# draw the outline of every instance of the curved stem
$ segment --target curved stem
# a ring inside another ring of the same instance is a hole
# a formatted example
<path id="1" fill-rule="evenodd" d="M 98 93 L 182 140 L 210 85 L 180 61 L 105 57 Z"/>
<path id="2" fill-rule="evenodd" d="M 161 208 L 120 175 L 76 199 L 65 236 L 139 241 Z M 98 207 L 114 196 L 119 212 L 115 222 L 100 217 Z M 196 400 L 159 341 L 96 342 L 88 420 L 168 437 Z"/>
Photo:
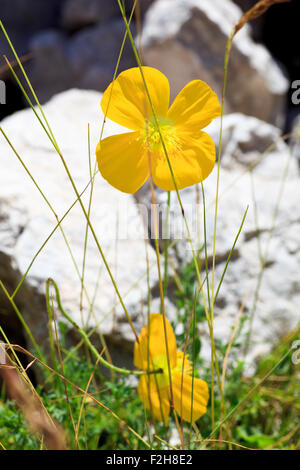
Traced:
<path id="1" fill-rule="evenodd" d="M 87 334 L 77 324 L 65 311 L 61 303 L 60 295 L 59 290 L 57 285 L 53 279 L 49 278 L 46 282 L 46 299 L 47 307 L 48 311 L 51 311 L 50 298 L 50 285 L 52 285 L 55 291 L 57 303 L 59 309 L 64 318 L 67 319 L 78 332 L 82 338 L 84 342 L 90 350 L 98 362 L 100 362 L 104 367 L 108 368 L 113 371 L 120 373 L 124 375 L 136 375 L 138 376 L 151 374 L 162 373 L 161 369 L 148 371 L 144 371 L 130 370 L 118 367 L 106 361 L 98 352 L 91 342 Z"/>

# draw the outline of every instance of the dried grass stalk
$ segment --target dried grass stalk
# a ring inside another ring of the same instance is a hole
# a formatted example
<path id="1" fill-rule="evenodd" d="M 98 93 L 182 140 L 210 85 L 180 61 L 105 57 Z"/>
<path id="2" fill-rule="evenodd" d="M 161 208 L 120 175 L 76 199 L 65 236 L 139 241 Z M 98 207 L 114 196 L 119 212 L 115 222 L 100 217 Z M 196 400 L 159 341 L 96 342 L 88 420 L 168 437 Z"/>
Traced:
<path id="1" fill-rule="evenodd" d="M 37 434 L 42 437 L 46 449 L 51 450 L 66 450 L 67 448 L 65 434 L 59 424 L 53 422 L 46 412 L 42 405 L 29 386 L 25 377 L 20 373 L 7 356 L 5 364 L 0 365 L 0 373 L 6 385 L 8 396 L 15 401 L 22 411 L 30 429 L 35 434 Z"/>
<path id="2" fill-rule="evenodd" d="M 262 15 L 273 5 L 281 3 L 286 3 L 292 1 L 290 0 L 261 0 L 257 3 L 249 10 L 244 14 L 234 28 L 233 35 L 233 36 L 247 23 L 261 16 Z"/>

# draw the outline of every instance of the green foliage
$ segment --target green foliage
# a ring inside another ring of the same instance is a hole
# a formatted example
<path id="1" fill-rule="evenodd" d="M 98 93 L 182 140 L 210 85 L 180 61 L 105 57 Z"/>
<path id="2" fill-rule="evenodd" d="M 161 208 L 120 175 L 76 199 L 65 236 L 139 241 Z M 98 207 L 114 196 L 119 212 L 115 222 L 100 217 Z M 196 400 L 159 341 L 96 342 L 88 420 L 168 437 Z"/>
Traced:
<path id="1" fill-rule="evenodd" d="M 242 351 L 244 333 L 241 327 L 232 346 L 228 361 L 224 392 L 225 400 L 225 415 L 221 409 L 221 400 L 216 380 L 214 409 L 216 424 L 233 409 L 239 407 L 222 428 L 212 435 L 211 422 L 211 402 L 207 411 L 197 424 L 199 435 L 192 431 L 189 424 L 184 427 L 185 439 L 190 449 L 197 449 L 201 446 L 211 449 L 212 443 L 198 443 L 202 439 L 220 439 L 250 448 L 261 449 L 271 448 L 282 449 L 295 449 L 300 447 L 300 432 L 299 423 L 300 407 L 299 366 L 293 365 L 289 352 L 292 342 L 300 338 L 298 330 L 282 340 L 271 354 L 259 363 L 255 377 L 245 378 L 245 368 Z M 158 440 L 153 438 L 153 430 L 149 433 L 151 420 L 137 394 L 136 385 L 130 379 L 118 376 L 108 379 L 103 376 L 83 350 L 77 349 L 67 350 L 67 325 L 61 322 L 59 326 L 60 332 L 60 343 L 64 360 L 64 376 L 74 384 L 84 390 L 90 381 L 88 392 L 106 407 L 117 414 L 122 422 L 117 420 L 106 410 L 88 396 L 82 409 L 83 394 L 72 385 L 55 376 L 48 369 L 43 369 L 44 381 L 37 387 L 37 391 L 51 417 L 60 423 L 66 432 L 69 447 L 75 449 L 146 449 L 145 444 L 127 428 L 132 428 L 154 448 L 167 448 Z M 201 359 L 201 346 L 198 327 L 205 318 L 201 301 L 195 302 L 194 288 L 195 276 L 189 264 L 183 270 L 180 280 L 182 288 L 177 294 L 178 317 L 173 326 L 177 334 L 177 343 L 184 346 L 192 309 L 196 314 L 196 323 L 192 320 L 189 334 L 188 351 L 195 364 L 195 374 L 207 381 L 211 388 L 211 369 Z M 2 389 L 0 407 L 0 442 L 8 449 L 39 449 L 44 447 L 39 436 L 33 436 L 28 429 L 21 412 L 16 408 L 15 403 L 5 399 L 5 393 Z M 156 433 L 163 439 L 168 442 L 176 424 L 171 416 L 169 429 L 160 424 L 156 424 Z M 227 342 L 215 341 L 220 370 L 227 346 Z M 220 449 L 237 448 L 234 444 L 219 442 L 214 446 Z M 77 442 L 75 436 L 73 422 L 76 426 L 81 415 Z M 240 408 L 239 404 L 255 386 L 254 392 Z M 262 380 L 275 366 L 274 372 L 266 380 Z M 66 397 L 65 386 L 67 391 L 70 409 Z M 278 363 L 286 355 L 285 359 Z"/>
<path id="2" fill-rule="evenodd" d="M 9 401 L 4 402 L 6 403 L 0 402 L 0 440 L 7 450 L 14 450 L 18 449 L 25 450 L 39 450 L 39 444 L 37 439 L 29 433 L 21 413 L 16 408 L 13 402 Z"/>
<path id="3" fill-rule="evenodd" d="M 45 379 L 52 379 L 44 387 L 38 386 L 37 391 L 41 397 L 46 408 L 52 418 L 60 423 L 67 433 L 69 446 L 74 449 L 113 449 L 144 448 L 137 439 L 128 430 L 127 426 L 116 421 L 109 413 L 88 397 L 85 402 L 80 423 L 78 444 L 77 445 L 64 387 L 62 381 L 52 380 L 53 376 L 48 372 L 45 375 Z M 93 379 L 89 388 L 89 393 L 111 410 L 115 411 L 122 420 L 139 432 L 143 433 L 145 417 L 143 406 L 136 394 L 136 389 L 128 384 L 123 377 L 115 381 L 105 380 L 105 384 Z M 35 450 L 40 448 L 39 439 L 31 435 L 21 413 L 10 400 L 0 404 L 0 442 L 8 449 L 30 449 Z M 85 357 L 80 357 L 74 352 L 64 366 L 64 376 L 82 389 L 86 389 L 89 379 L 94 370 Z M 67 391 L 73 419 L 76 427 L 79 417 L 82 404 L 82 394 L 71 385 L 66 383 Z"/>

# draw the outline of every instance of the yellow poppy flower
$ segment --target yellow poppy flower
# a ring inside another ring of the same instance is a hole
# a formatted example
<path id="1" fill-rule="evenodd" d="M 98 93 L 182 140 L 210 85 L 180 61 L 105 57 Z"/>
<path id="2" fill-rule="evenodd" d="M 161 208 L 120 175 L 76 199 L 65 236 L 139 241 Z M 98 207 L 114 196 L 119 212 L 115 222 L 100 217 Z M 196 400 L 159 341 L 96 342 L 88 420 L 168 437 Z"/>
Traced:
<path id="1" fill-rule="evenodd" d="M 155 419 L 163 422 L 167 425 L 170 409 L 170 387 L 169 376 L 163 319 L 161 314 L 156 313 L 150 315 L 149 326 L 143 328 L 139 337 L 139 343 L 135 342 L 134 353 L 134 363 L 137 368 L 145 370 L 160 370 L 163 372 L 141 376 L 138 388 L 138 393 L 140 398 Z M 185 358 L 183 352 L 177 351 L 175 335 L 170 324 L 166 318 L 166 328 L 172 383 L 172 389 L 175 409 L 178 415 L 184 420 L 189 422 L 198 420 L 205 413 L 209 395 L 207 383 L 199 378 L 194 378 L 190 375 L 193 370 L 186 354 Z"/>
<path id="2" fill-rule="evenodd" d="M 112 186 L 126 193 L 134 193 L 144 184 L 150 174 L 150 168 L 155 184 L 165 190 L 175 190 L 172 177 L 149 101 L 147 97 L 141 74 L 139 68 L 131 68 L 121 73 L 106 89 L 101 100 L 101 106 L 104 113 L 111 120 L 133 131 L 109 137 L 100 141 L 97 147 L 96 152 L 99 169 L 102 175 Z M 215 146 L 210 136 L 201 130 L 222 112 L 217 96 L 206 83 L 200 80 L 195 80 L 189 83 L 183 88 L 169 109 L 170 91 L 168 79 L 159 70 L 149 67 L 142 67 L 144 76 L 167 151 L 178 189 L 182 189 L 204 180 L 212 171 L 215 161 Z"/>

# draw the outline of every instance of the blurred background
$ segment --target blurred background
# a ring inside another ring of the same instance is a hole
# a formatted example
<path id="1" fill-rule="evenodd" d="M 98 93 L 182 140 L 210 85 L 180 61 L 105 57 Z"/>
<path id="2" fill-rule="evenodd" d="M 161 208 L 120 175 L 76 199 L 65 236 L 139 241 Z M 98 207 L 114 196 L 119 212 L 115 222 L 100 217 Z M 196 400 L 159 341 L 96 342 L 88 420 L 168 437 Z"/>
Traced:
<path id="1" fill-rule="evenodd" d="M 116 0 L 1 0 L 0 11 L 1 18 L 18 53 L 22 58 L 35 90 L 43 103 L 59 92 L 73 87 L 103 91 L 111 80 L 125 29 Z M 255 0 L 197 1 L 197 9 L 192 7 L 193 2 L 183 0 L 174 2 L 174 9 L 168 0 L 140 0 L 132 21 L 132 30 L 135 37 L 140 36 L 144 63 L 158 67 L 166 74 L 171 82 L 173 97 L 189 80 L 200 77 L 208 82 L 220 95 L 223 72 L 223 59 L 227 33 L 241 13 L 236 6 L 245 11 L 255 4 Z M 229 74 L 226 110 L 230 112 L 241 112 L 280 126 L 285 131 L 290 129 L 299 109 L 291 100 L 291 83 L 300 78 L 300 59 L 297 34 L 300 2 L 295 0 L 289 3 L 275 5 L 265 14 L 239 33 L 235 40 Z M 3 54 L 13 61 L 13 57 L 5 37 L 0 35 L 0 79 L 5 80 L 7 91 L 7 106 L 0 106 L 0 118 L 26 106 L 22 95 L 6 67 Z M 136 65 L 130 46 L 127 41 L 120 65 L 120 71 Z M 126 10 L 128 16 L 133 5 L 133 0 L 125 0 Z"/>

